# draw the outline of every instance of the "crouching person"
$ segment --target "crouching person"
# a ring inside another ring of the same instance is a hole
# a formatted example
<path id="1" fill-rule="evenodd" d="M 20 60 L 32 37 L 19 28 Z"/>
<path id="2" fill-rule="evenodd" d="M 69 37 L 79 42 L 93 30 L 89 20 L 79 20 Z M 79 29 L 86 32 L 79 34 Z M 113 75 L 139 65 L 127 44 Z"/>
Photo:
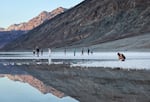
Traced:
<path id="1" fill-rule="evenodd" d="M 118 58 L 119 60 L 124 61 L 125 61 L 126 58 L 124 54 L 118 53 L 117 52 Z"/>

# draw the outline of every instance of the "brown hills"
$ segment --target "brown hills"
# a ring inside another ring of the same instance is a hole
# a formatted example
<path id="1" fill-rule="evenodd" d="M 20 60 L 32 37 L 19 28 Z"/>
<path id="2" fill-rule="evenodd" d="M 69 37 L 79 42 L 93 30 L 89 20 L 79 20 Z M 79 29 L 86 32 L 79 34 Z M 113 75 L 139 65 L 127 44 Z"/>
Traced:
<path id="1" fill-rule="evenodd" d="M 85 1 L 69 10 L 57 16 L 52 19 L 45 22 L 43 24 L 32 30 L 27 34 L 19 38 L 15 41 L 8 45 L 3 48 L 7 50 L 14 49 L 31 49 L 37 46 L 45 48 L 50 47 L 60 47 L 77 45 L 82 46 L 88 46 L 117 40 L 134 36 L 143 35 L 148 32 L 150 32 L 150 1 L 148 0 L 85 0 Z"/>

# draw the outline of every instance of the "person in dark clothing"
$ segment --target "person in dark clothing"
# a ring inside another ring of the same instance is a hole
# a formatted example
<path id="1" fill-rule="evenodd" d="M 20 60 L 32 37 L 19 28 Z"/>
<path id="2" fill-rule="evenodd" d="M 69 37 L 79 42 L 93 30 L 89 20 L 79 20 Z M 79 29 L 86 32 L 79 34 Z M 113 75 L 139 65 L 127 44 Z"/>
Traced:
<path id="1" fill-rule="evenodd" d="M 64 54 L 66 55 L 66 47 L 64 50 Z"/>
<path id="2" fill-rule="evenodd" d="M 40 50 L 37 46 L 36 48 L 36 52 L 38 57 L 39 57 L 39 54 Z"/>
<path id="3" fill-rule="evenodd" d="M 90 52 L 90 51 L 89 47 L 88 50 L 88 56 Z"/>
<path id="4" fill-rule="evenodd" d="M 118 58 L 119 60 L 124 61 L 125 61 L 126 58 L 124 54 L 118 53 L 117 52 Z"/>
<path id="5" fill-rule="evenodd" d="M 34 57 L 36 52 L 34 49 L 33 52 Z"/>
<path id="6" fill-rule="evenodd" d="M 91 49 L 91 54 L 93 54 L 93 49 Z"/>
<path id="7" fill-rule="evenodd" d="M 82 51 L 82 56 L 84 54 L 84 50 L 83 47 L 81 53 Z"/>
<path id="8" fill-rule="evenodd" d="M 43 49 L 41 49 L 41 56 L 43 56 Z"/>
<path id="9" fill-rule="evenodd" d="M 74 49 L 74 57 L 76 54 L 76 49 Z"/>

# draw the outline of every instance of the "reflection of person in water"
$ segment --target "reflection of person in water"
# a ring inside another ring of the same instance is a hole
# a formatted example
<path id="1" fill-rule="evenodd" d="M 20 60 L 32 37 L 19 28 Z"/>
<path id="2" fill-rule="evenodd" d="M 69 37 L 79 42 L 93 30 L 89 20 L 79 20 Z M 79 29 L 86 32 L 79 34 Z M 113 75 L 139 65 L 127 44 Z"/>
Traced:
<path id="1" fill-rule="evenodd" d="M 118 53 L 117 52 L 118 58 L 119 60 L 124 61 L 125 61 L 126 58 L 124 54 Z"/>

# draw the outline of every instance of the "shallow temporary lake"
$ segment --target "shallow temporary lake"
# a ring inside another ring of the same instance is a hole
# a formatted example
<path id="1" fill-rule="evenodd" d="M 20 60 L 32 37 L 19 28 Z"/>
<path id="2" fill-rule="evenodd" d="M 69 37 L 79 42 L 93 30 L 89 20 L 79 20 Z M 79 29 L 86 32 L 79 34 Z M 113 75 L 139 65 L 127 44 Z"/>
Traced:
<path id="1" fill-rule="evenodd" d="M 67 96 L 68 97 L 58 97 L 50 93 L 48 93 L 44 94 L 37 89 L 30 85 L 31 84 L 20 82 L 21 81 L 16 81 L 17 79 L 13 81 L 6 77 L 1 77 L 0 80 L 0 102 L 78 102 L 78 101 L 72 98 Z M 14 76 L 17 77 L 19 76 Z"/>

